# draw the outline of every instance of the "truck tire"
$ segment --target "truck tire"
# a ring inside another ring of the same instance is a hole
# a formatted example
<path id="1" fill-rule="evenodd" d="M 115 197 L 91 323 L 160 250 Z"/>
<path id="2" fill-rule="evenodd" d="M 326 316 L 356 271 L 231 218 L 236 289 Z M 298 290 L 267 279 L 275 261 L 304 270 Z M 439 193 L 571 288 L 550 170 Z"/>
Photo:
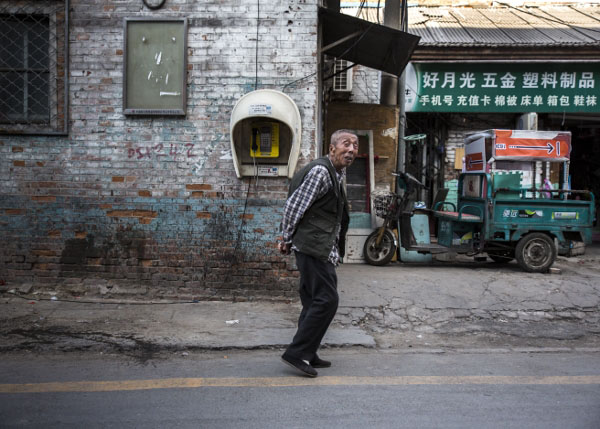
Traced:
<path id="1" fill-rule="evenodd" d="M 525 271 L 542 273 L 547 272 L 554 262 L 556 258 L 556 248 L 552 239 L 547 235 L 543 233 L 530 233 L 519 240 L 516 247 L 515 255 L 518 263 Z"/>
<path id="2" fill-rule="evenodd" d="M 369 265 L 380 266 L 385 265 L 389 263 L 393 257 L 396 251 L 395 239 L 394 238 L 393 233 L 386 229 L 379 246 L 376 245 L 377 237 L 380 230 L 376 230 L 367 237 L 363 249 L 363 254 L 366 261 Z"/>

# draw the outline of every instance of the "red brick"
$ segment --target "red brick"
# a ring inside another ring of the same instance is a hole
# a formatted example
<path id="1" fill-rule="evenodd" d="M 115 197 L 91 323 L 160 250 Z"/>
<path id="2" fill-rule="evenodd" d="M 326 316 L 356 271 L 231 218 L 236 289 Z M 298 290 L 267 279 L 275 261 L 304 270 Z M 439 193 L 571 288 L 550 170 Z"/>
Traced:
<path id="1" fill-rule="evenodd" d="M 36 250 L 32 250 L 32 254 L 36 255 L 37 256 L 55 256 L 56 254 L 56 252 L 49 250 L 38 249 Z"/>
<path id="2" fill-rule="evenodd" d="M 222 198 L 223 196 L 224 195 L 220 192 L 208 192 L 203 195 L 207 198 Z"/>
<path id="3" fill-rule="evenodd" d="M 157 217 L 157 212 L 152 211 L 134 210 L 115 210 L 107 212 L 107 216 L 112 217 L 132 217 L 149 218 L 153 218 Z"/>
<path id="4" fill-rule="evenodd" d="M 10 215 L 21 215 L 26 213 L 26 210 L 24 209 L 6 209 L 5 212 L 5 214 Z"/>
<path id="5" fill-rule="evenodd" d="M 212 185 L 208 184 L 190 184 L 186 185 L 186 187 L 187 190 L 197 191 L 202 190 L 210 190 L 212 189 Z"/>
<path id="6" fill-rule="evenodd" d="M 33 196 L 32 199 L 33 201 L 40 202 L 54 202 L 56 201 L 56 197 L 54 196 Z"/>

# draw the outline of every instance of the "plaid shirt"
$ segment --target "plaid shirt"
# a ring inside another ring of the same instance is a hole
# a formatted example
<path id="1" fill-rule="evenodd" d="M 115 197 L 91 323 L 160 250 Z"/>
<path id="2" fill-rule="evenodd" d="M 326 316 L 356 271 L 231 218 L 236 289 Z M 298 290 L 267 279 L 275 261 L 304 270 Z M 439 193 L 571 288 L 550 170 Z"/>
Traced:
<path id="1" fill-rule="evenodd" d="M 315 165 L 306 175 L 302 183 L 286 201 L 284 208 L 282 227 L 283 241 L 288 244 L 292 242 L 293 235 L 298 225 L 304 214 L 313 203 L 332 189 L 333 185 L 328 169 L 320 165 Z M 328 258 L 329 262 L 336 266 L 338 265 L 340 258 L 337 243 L 339 239 L 339 225 L 338 227 L 336 243 L 332 248 Z M 336 172 L 338 182 L 341 183 L 345 176 L 345 169 L 340 172 Z M 291 250 L 297 250 L 294 245 Z"/>

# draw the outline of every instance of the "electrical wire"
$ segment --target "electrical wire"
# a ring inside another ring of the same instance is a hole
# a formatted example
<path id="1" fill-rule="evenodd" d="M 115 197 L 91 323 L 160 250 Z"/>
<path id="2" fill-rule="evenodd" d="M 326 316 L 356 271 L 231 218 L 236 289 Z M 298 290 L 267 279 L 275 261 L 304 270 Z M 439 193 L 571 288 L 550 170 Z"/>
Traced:
<path id="1" fill-rule="evenodd" d="M 257 90 L 258 84 L 258 57 L 259 35 L 260 13 L 260 0 L 257 0 L 257 17 L 256 34 L 255 55 L 255 88 L 253 89 Z"/>
<path id="2" fill-rule="evenodd" d="M 238 227 L 238 231 L 232 256 L 232 263 L 237 263 L 237 254 L 242 238 L 243 229 L 245 225 L 245 221 L 251 184 L 251 179 L 248 179 L 248 184 L 244 201 L 244 208 L 241 217 L 240 227 Z M 260 15 L 260 0 L 257 0 L 256 38 L 255 49 L 255 85 L 254 90 L 256 91 L 258 87 L 258 61 L 259 39 Z M 255 182 L 255 188 L 258 188 L 258 170 L 256 162 L 256 156 L 252 156 L 253 162 Z M 251 144 L 255 144 L 255 139 L 257 138 L 257 134 L 253 134 Z M 227 276 L 229 279 L 231 275 L 230 271 Z"/>
<path id="3" fill-rule="evenodd" d="M 357 45 L 376 24 L 371 22 L 369 26 L 357 40 L 341 54 L 337 57 L 342 57 Z M 313 72 L 313 73 L 288 83 L 282 87 L 282 91 L 288 86 L 289 86 L 295 83 L 309 78 L 317 74 L 319 72 Z M 334 76 L 330 76 L 329 78 L 330 78 Z M 355 65 L 354 63 L 352 67 Z"/>
<path id="4" fill-rule="evenodd" d="M 357 64 L 358 63 L 353 63 L 353 64 L 342 69 L 325 78 L 323 78 L 323 82 L 324 82 L 346 71 L 351 68 L 355 67 Z"/>
<path id="5" fill-rule="evenodd" d="M 361 2 L 358 8 L 357 12 L 355 16 L 358 17 L 361 15 L 363 9 L 366 2 L 366 0 L 361 0 Z"/>
<path id="6" fill-rule="evenodd" d="M 246 193 L 243 212 L 241 218 L 240 227 L 239 225 L 238 232 L 236 242 L 233 252 L 233 259 L 232 263 L 237 263 L 237 254 L 242 238 L 243 229 L 245 225 L 245 221 L 250 190 L 251 184 L 251 179 L 248 179 L 248 185 L 246 189 Z M 228 273 L 228 277 L 232 276 L 231 275 L 231 269 Z M 255 169 L 256 172 L 256 166 Z"/>

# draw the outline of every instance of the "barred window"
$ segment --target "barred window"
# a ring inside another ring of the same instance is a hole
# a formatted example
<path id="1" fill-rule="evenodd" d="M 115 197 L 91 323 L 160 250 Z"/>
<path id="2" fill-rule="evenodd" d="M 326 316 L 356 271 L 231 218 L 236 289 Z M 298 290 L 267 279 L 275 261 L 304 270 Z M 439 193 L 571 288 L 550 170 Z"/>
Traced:
<path id="1" fill-rule="evenodd" d="M 66 41 L 65 33 L 66 17 L 65 3 L 61 1 L 37 2 L 26 2 L 18 7 L 4 5 L 10 2 L 0 0 L 0 133 L 39 134 L 65 133 L 67 129 L 67 98 L 65 93 L 67 80 Z"/>

